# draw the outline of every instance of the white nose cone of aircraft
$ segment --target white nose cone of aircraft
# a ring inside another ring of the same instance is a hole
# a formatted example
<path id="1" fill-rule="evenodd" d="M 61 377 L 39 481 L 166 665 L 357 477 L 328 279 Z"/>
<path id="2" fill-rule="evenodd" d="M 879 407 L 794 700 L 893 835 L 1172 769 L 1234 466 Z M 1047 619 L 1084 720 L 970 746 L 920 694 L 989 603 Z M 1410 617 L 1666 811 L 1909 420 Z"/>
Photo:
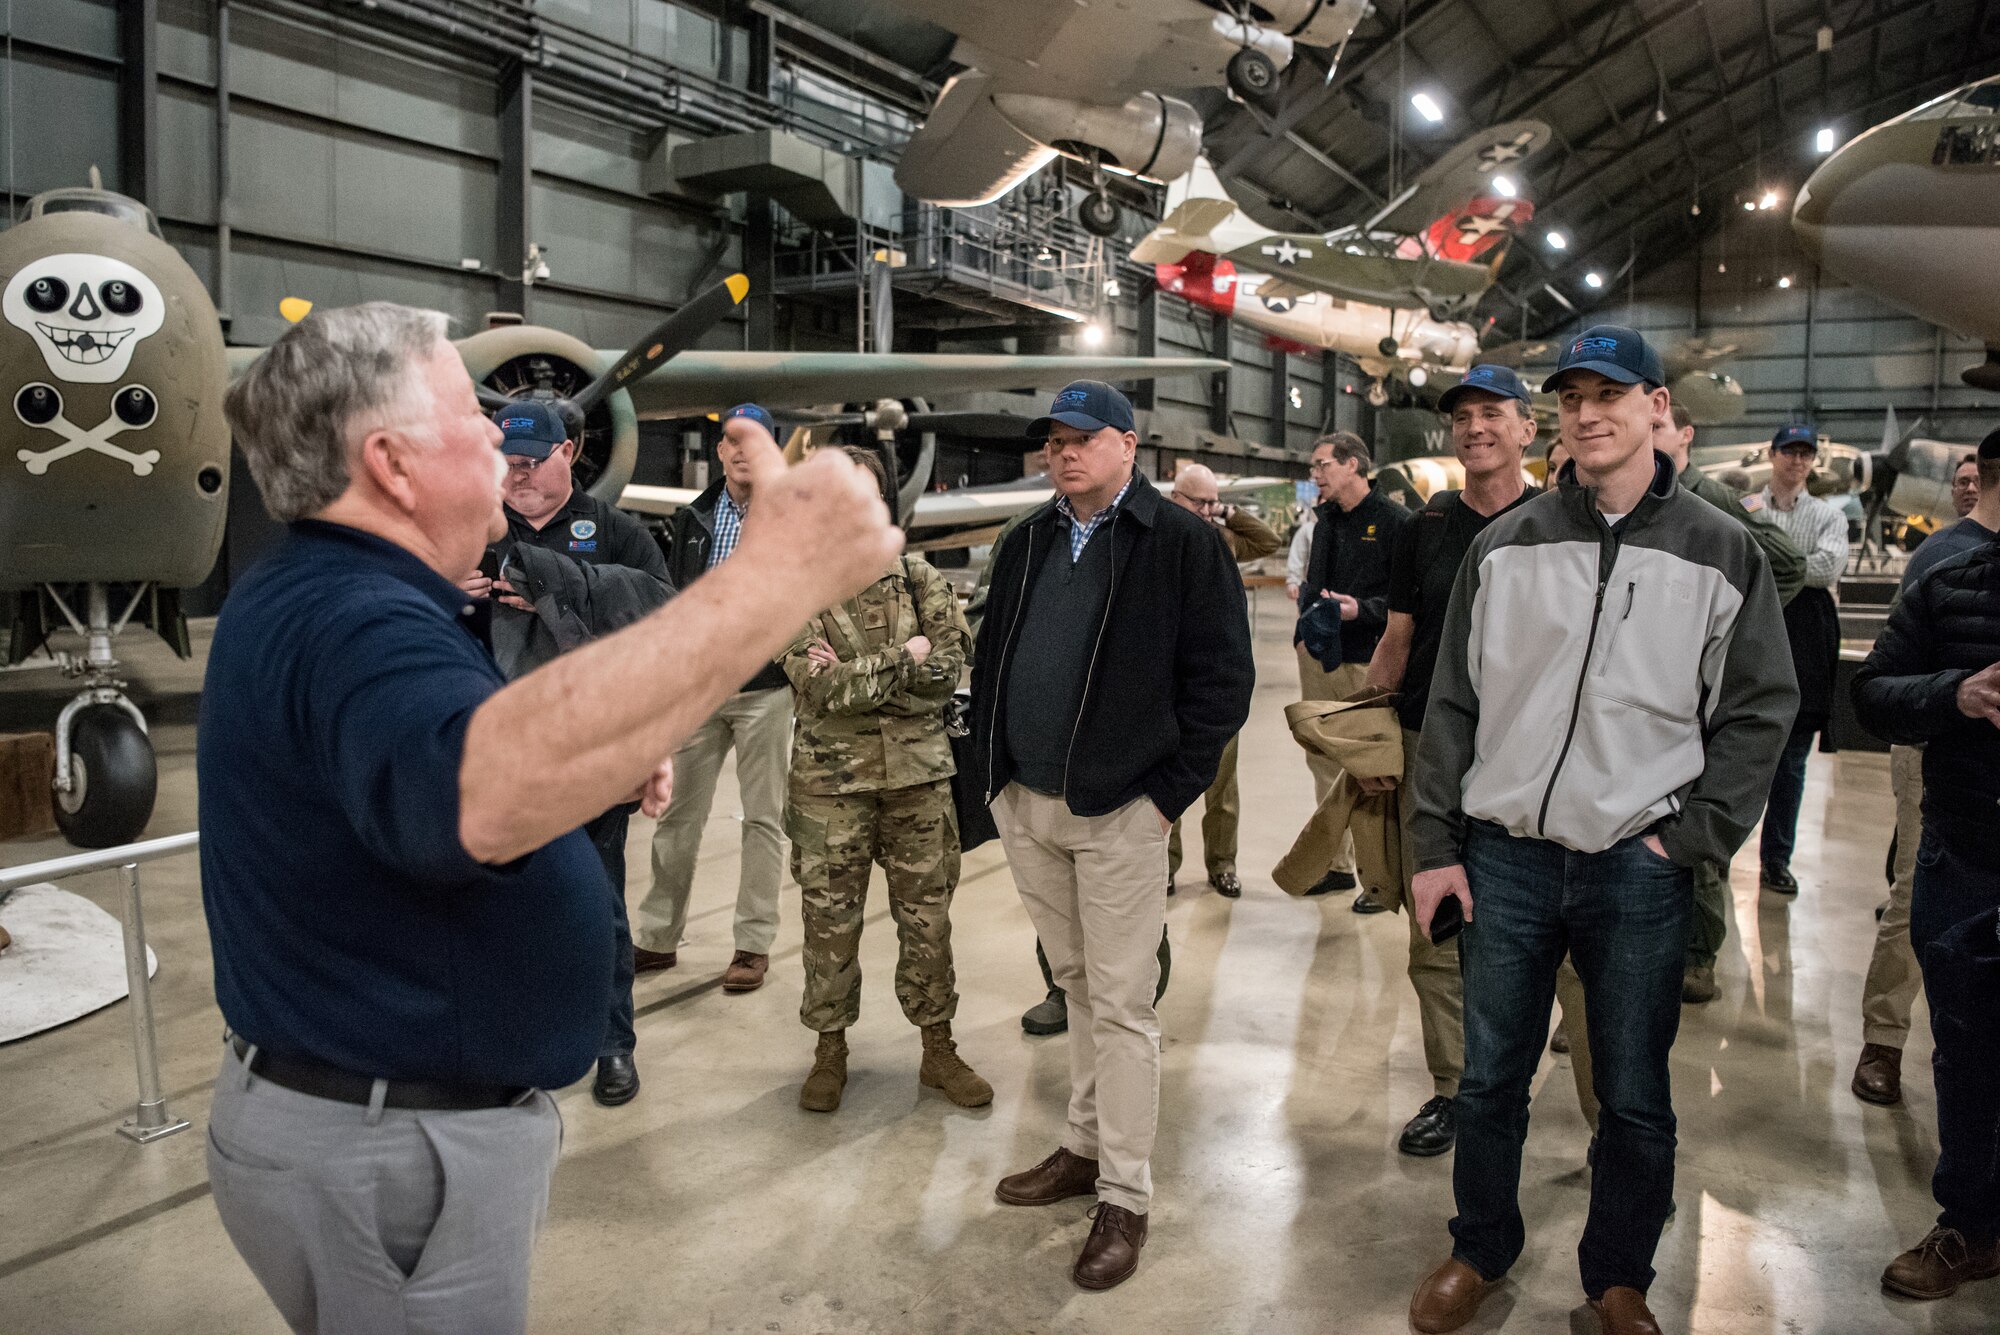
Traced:
<path id="1" fill-rule="evenodd" d="M 2000 391 L 2000 268 L 1990 261 L 2000 250 L 2000 76 L 1958 89 L 1871 129 L 1839 148 L 1809 179 L 1794 202 L 1793 226 L 1803 248 L 1825 272 L 1872 292 L 1899 307 L 1958 334 L 1981 339 L 1988 351 L 1987 362 L 1964 372 L 1968 384 Z"/>

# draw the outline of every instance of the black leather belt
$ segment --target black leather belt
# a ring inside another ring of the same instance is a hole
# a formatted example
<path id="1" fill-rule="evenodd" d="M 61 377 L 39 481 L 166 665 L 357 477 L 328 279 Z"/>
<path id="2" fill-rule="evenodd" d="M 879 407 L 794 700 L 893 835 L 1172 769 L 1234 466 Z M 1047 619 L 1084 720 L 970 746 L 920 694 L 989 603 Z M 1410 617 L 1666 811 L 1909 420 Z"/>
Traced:
<path id="1" fill-rule="evenodd" d="M 249 1065 L 252 1073 L 276 1085 L 310 1096 L 365 1106 L 371 1104 L 375 1080 L 301 1057 L 278 1054 L 259 1047 Z M 391 1081 L 387 1083 L 384 1106 L 411 1110 L 466 1111 L 511 1106 L 530 1091 L 525 1087 L 434 1081 Z M 230 1043 L 238 1058 L 244 1058 L 251 1048 L 241 1036 L 231 1035 Z"/>

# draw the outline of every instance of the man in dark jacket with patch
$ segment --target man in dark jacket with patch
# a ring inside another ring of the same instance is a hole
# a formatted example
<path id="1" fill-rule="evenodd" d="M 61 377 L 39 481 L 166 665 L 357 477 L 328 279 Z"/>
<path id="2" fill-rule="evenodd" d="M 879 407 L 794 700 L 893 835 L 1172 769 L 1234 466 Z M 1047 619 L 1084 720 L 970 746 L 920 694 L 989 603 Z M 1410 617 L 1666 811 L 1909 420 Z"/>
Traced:
<path id="1" fill-rule="evenodd" d="M 492 598 L 492 638 L 496 660 L 510 681 L 590 639 L 634 623 L 665 603 L 671 591 L 660 549 L 637 520 L 575 485 L 572 470 L 581 449 L 558 410 L 550 403 L 524 399 L 496 412 L 507 471 L 503 490 L 507 535 L 489 549 L 489 568 L 498 561 L 502 578 L 492 580 L 478 570 L 461 586 L 477 597 Z M 614 942 L 609 1021 L 593 1085 L 593 1097 L 606 1107 L 626 1104 L 639 1092 L 632 992 L 633 950 L 624 890 L 628 820 L 637 803 L 615 805 L 583 827 L 604 866 L 612 891 Z"/>
<path id="2" fill-rule="evenodd" d="M 997 552 L 972 680 L 979 766 L 1018 888 L 1070 1010 L 1071 1098 L 1063 1145 L 1038 1166 L 1002 1179 L 995 1193 L 1004 1204 L 1043 1206 L 1077 1195 L 1097 1195 L 1094 1227 L 1071 1274 L 1086 1289 L 1109 1289 L 1134 1273 L 1147 1233 L 1159 1085 L 1159 1032 L 1154 1009 L 1169 826 L 1213 781 L 1224 746 L 1247 719 L 1254 673 L 1243 584 L 1228 550 L 1210 525 L 1164 498 L 1134 467 L 1137 443 L 1130 403 L 1110 385 L 1083 380 L 1064 389 L 1029 433 L 1044 440 L 1056 500 L 1032 512 Z"/>
<path id="3" fill-rule="evenodd" d="M 1910 907 L 1910 939 L 1920 964 L 1932 1018 L 1939 1149 L 1932 1191 L 1941 1208 L 1937 1226 L 1915 1247 L 1895 1259 L 1881 1278 L 1885 1289 L 1921 1300 L 1947 1297 L 1964 1283 L 2000 1275 L 2000 1171 L 1994 1150 L 2000 1135 L 2000 1074 L 1993 1061 L 2000 1016 L 2000 766 L 2000 540 L 1936 565 L 1903 594 L 1854 683 L 1853 698 L 1861 725 L 1892 743 L 1923 746 L 1922 830 Z M 2000 432 L 1981 445 L 1980 459 L 2000 458 Z"/>

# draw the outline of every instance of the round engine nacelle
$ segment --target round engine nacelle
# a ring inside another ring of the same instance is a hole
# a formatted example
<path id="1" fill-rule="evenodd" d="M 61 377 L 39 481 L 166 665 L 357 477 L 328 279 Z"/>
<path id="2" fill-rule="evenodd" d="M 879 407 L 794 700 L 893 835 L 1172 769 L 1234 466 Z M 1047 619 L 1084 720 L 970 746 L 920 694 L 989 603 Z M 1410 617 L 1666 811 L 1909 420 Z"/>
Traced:
<path id="1" fill-rule="evenodd" d="M 596 351 L 573 336 L 545 327 L 523 325 L 490 329 L 457 342 L 457 348 L 472 380 L 517 398 L 542 390 L 567 400 L 579 393 L 606 367 Z M 621 389 L 602 400 L 584 420 L 580 456 L 574 470 L 576 482 L 600 500 L 615 503 L 632 477 L 638 449 L 638 419 L 629 395 Z"/>
<path id="2" fill-rule="evenodd" d="M 1104 167 L 1123 173 L 1163 182 L 1176 179 L 1191 170 L 1201 148 L 1202 118 L 1192 105 L 1172 97 L 1149 92 L 1136 94 L 1119 107 L 1091 105 L 1069 99 L 1023 94 L 996 94 L 991 101 L 1017 130 L 1038 142 L 1085 161 L 1101 154 Z"/>

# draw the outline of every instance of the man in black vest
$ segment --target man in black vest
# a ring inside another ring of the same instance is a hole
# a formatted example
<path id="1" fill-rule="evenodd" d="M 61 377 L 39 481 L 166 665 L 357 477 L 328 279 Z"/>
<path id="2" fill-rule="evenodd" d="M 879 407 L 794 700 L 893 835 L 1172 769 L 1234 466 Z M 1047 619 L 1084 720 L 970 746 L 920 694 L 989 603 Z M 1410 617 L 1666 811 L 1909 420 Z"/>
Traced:
<path id="1" fill-rule="evenodd" d="M 1066 387 L 1029 434 L 1043 438 L 1057 499 L 1031 512 L 997 552 L 973 676 L 973 712 L 981 770 L 1013 874 L 1070 1013 L 1071 1091 L 1067 1133 L 1060 1148 L 1035 1167 L 1001 1180 L 995 1193 L 1003 1203 L 1025 1206 L 1096 1194 L 1095 1225 L 1071 1274 L 1086 1289 L 1109 1289 L 1134 1273 L 1147 1233 L 1159 1085 L 1159 1032 L 1155 1011 L 1169 826 L 1213 781 L 1224 746 L 1246 721 L 1254 673 L 1243 584 L 1228 551 L 1208 523 L 1166 500 L 1134 467 L 1137 443 L 1130 403 L 1110 385 L 1085 380 Z"/>

